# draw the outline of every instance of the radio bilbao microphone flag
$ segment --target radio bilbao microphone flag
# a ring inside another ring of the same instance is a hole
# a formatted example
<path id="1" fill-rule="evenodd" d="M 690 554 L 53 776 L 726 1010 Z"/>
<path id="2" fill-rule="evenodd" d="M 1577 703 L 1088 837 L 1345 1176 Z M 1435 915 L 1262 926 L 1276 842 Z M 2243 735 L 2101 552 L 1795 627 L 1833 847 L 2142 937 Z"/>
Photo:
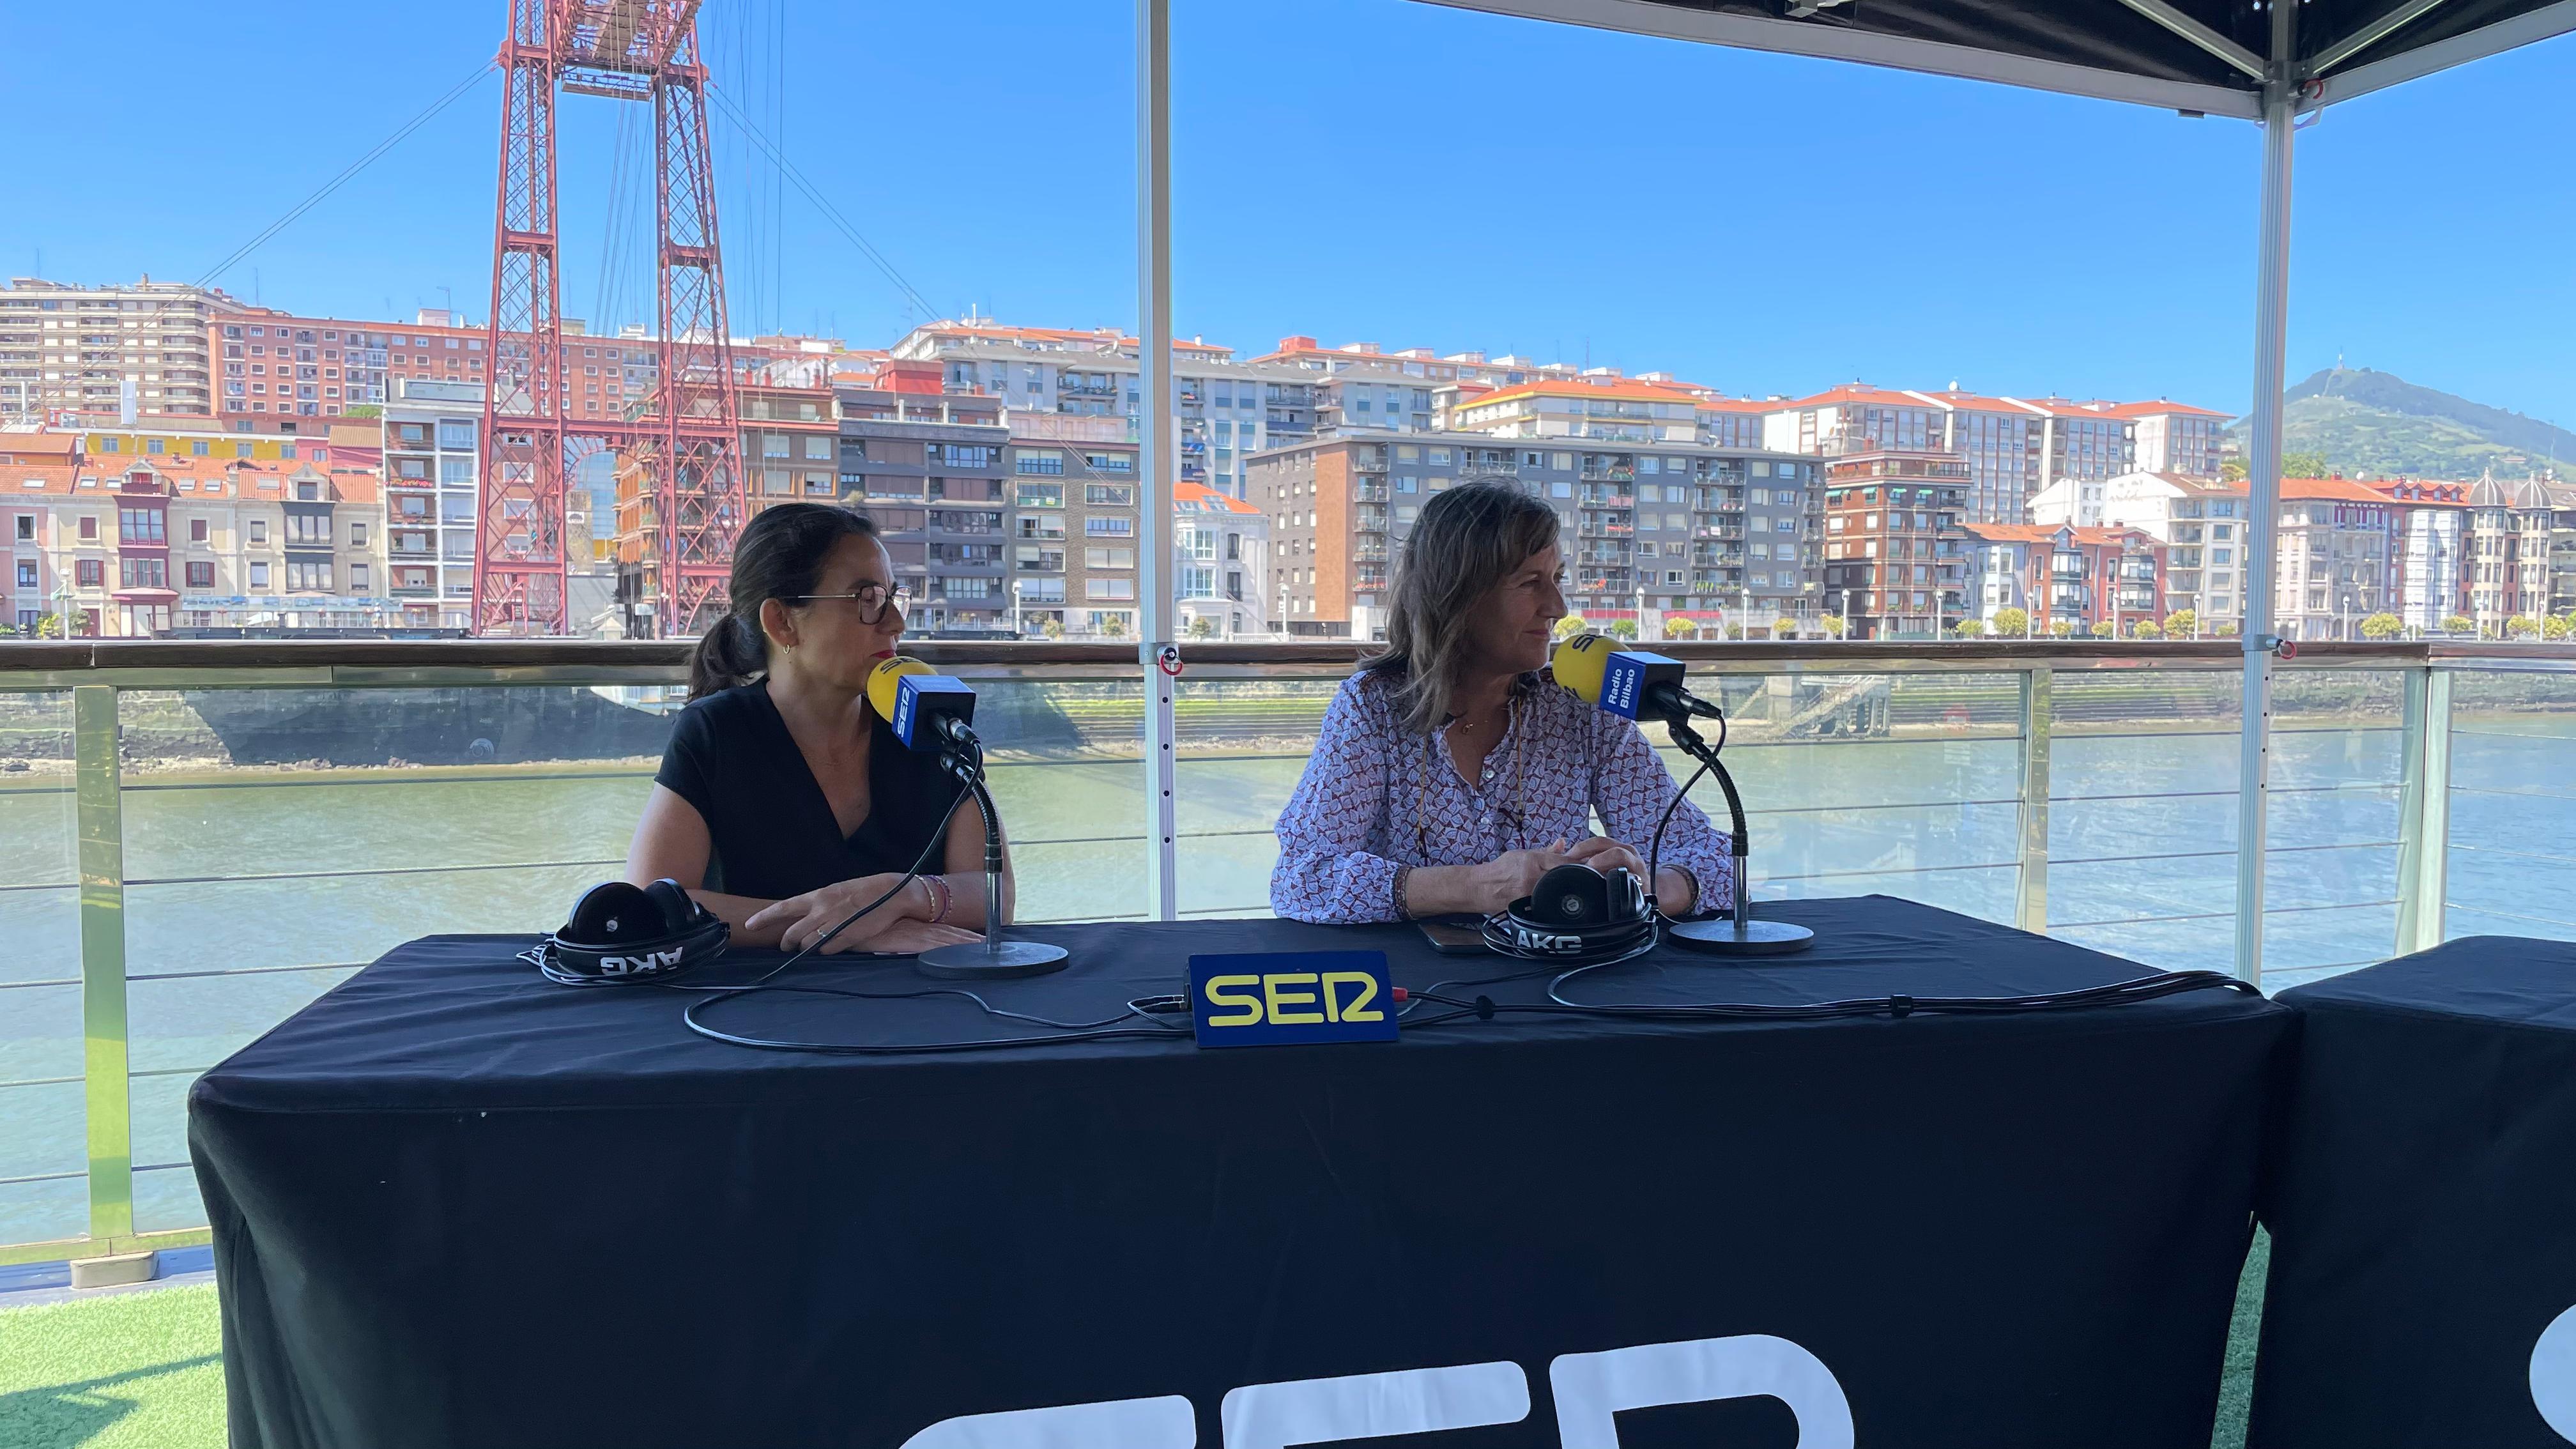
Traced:
<path id="1" fill-rule="evenodd" d="M 970 726 L 975 698 L 973 690 L 960 679 L 939 674 L 921 660 L 891 655 L 871 668 L 865 689 L 872 709 L 890 724 L 905 747 L 916 750 L 952 748 L 975 740 Z"/>
<path id="2" fill-rule="evenodd" d="M 1684 665 L 1659 654 L 1620 648 L 1613 638 L 1586 632 L 1563 640 L 1555 648 L 1551 662 L 1554 679 L 1587 703 L 1627 719 L 1719 718 L 1718 708 L 1692 695 L 1684 684 Z"/>
<path id="3" fill-rule="evenodd" d="M 1689 725 L 1693 717 L 1723 718 L 1717 707 L 1692 695 L 1683 683 L 1684 666 L 1678 661 L 1650 652 L 1622 649 L 1609 637 L 1589 633 L 1573 636 L 1556 645 L 1551 661 L 1552 676 L 1586 703 L 1629 720 L 1652 719 L 1667 723 L 1675 742 L 1703 764 L 1724 791 L 1730 811 L 1733 883 L 1727 919 L 1676 922 L 1666 926 L 1665 939 L 1683 947 L 1728 955 L 1786 954 L 1812 945 L 1813 931 L 1790 923 L 1754 919 L 1749 894 L 1749 851 L 1744 812 L 1731 775 Z"/>

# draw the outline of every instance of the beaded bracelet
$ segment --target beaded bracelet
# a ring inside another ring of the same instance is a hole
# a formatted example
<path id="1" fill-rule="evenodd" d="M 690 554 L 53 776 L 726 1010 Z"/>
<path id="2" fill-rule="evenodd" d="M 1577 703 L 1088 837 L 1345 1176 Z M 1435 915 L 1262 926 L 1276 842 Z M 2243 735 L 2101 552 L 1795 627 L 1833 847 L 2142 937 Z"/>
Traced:
<path id="1" fill-rule="evenodd" d="M 1393 878 L 1392 895 L 1395 912 L 1399 920 L 1413 918 L 1407 895 L 1407 889 L 1413 866 L 1399 866 Z"/>
<path id="2" fill-rule="evenodd" d="M 953 895 L 950 887 L 942 876 L 927 875 L 920 878 L 931 894 L 935 909 L 930 921 L 934 924 L 945 922 L 949 916 L 953 905 Z"/>

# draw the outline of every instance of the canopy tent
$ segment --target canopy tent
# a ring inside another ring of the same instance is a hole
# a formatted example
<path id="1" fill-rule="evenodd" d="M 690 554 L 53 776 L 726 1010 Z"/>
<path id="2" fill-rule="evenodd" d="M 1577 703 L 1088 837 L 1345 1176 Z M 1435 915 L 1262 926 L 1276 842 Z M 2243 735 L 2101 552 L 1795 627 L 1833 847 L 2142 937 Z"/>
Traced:
<path id="1" fill-rule="evenodd" d="M 1464 8 L 1759 50 L 1850 60 L 2218 115 L 2260 120 L 2263 88 L 2271 73 L 2270 9 L 2263 4 L 2190 0 L 1649 0 L 1433 0 Z M 2314 84 L 2309 100 L 2337 101 L 2576 28 L 2576 0 L 2314 0 L 2299 6 L 2286 56 L 2293 85 Z"/>
<path id="2" fill-rule="evenodd" d="M 2283 401 L 2293 136 L 2297 114 L 2576 29 L 2576 0 L 2100 0 L 1421 0 L 1431 4 L 1746 49 L 1845 60 L 2259 122 L 2264 132 L 2255 316 L 2242 737 L 2236 858 L 2235 965 L 2239 976 L 2260 984 L 2262 961 L 2275 601 L 2273 584 Z M 1162 920 L 1176 916 L 1172 691 L 1178 658 L 1167 586 L 1172 475 L 1179 442 L 1170 361 L 1169 0 L 1136 0 L 1138 56 L 1138 238 L 1141 366 L 1144 388 L 1140 465 L 1147 482 L 1142 535 L 1140 654 L 1148 686 L 1145 732 L 1149 845 L 1148 911 Z"/>

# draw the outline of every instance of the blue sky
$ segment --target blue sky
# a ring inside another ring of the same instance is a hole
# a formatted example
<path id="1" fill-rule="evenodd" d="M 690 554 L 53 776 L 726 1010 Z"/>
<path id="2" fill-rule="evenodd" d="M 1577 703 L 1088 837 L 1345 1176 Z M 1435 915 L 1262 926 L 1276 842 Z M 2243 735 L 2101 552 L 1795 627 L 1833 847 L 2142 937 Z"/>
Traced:
<path id="1" fill-rule="evenodd" d="M 1283 333 L 1665 369 L 1736 392 L 1795 394 L 1859 376 L 1891 385 L 2182 399 L 2236 411 L 2248 400 L 2257 132 L 2250 125 L 1886 71 L 1574 30 L 1395 0 L 1175 0 L 1176 307 L 1180 328 L 1257 353 Z M 707 0 L 702 27 L 719 86 L 936 308 L 1044 325 L 1133 324 L 1132 12 L 1118 0 L 921 5 L 868 0 Z M 0 271 L 79 281 L 198 277 L 491 57 L 503 22 L 501 0 L 397 8 L 134 0 L 110 9 L 0 0 L 14 55 L 5 108 L 33 145 L 0 212 Z M 2576 208 L 2565 179 L 2576 50 L 2564 39 L 2336 108 L 2300 135 L 2290 376 L 2336 359 L 2576 425 L 2576 376 L 2563 347 L 2576 317 Z M 490 78 L 219 279 L 238 294 L 316 314 L 378 318 L 448 301 L 479 319 L 487 297 L 498 85 Z M 823 330 L 881 346 L 920 314 L 718 114 L 718 167 L 734 329 Z M 615 190 L 621 107 L 572 96 L 561 118 L 566 313 L 643 320 L 650 207 L 638 186 Z M 185 68 L 124 73 L 108 99 L 96 64 L 142 36 Z M 627 121 L 625 152 L 640 159 L 650 128 Z M 597 261 L 622 226 L 621 265 Z"/>

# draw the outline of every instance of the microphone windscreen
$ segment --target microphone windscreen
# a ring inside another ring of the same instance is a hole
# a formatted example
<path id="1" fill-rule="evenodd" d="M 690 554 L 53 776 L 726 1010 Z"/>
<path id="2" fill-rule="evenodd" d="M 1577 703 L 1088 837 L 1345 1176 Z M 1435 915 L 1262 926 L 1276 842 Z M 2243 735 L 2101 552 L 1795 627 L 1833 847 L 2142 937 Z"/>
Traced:
<path id="1" fill-rule="evenodd" d="M 1581 633 L 1559 642 L 1554 648 L 1551 661 L 1554 682 L 1571 690 L 1587 704 L 1598 705 L 1601 699 L 1604 676 L 1609 659 L 1619 646 L 1612 638 L 1596 633 Z"/>
<path id="2" fill-rule="evenodd" d="M 871 670 L 867 680 L 866 692 L 872 710 L 889 723 L 895 721 L 900 681 L 905 675 L 931 675 L 936 671 L 920 660 L 902 656 L 891 656 L 876 664 Z"/>

